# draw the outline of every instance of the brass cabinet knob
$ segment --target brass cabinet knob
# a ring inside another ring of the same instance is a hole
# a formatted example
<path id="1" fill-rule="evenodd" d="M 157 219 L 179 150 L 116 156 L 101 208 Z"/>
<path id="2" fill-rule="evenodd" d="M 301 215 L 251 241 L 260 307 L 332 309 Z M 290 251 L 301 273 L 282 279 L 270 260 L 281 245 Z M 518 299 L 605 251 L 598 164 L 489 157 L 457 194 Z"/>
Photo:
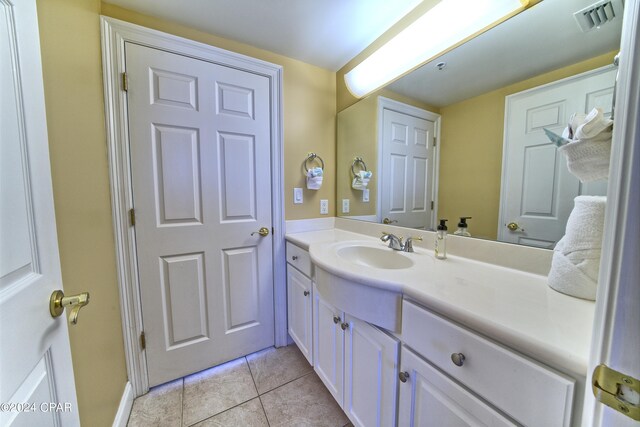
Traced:
<path id="1" fill-rule="evenodd" d="M 350 325 L 346 322 L 342 322 L 344 323 L 341 323 L 341 326 L 342 330 L 346 330 L 349 326 Z"/>
<path id="2" fill-rule="evenodd" d="M 466 358 L 465 358 L 464 354 L 460 353 L 454 353 L 451 355 L 451 359 L 452 361 L 455 365 L 460 367 L 463 366 L 464 362 Z"/>
<path id="3" fill-rule="evenodd" d="M 298 256 L 294 256 L 296 255 L 292 256 L 292 260 L 295 261 L 298 259 Z"/>
<path id="4" fill-rule="evenodd" d="M 303 292 L 304 296 L 307 296 L 311 293 L 307 290 L 306 290 Z"/>
<path id="5" fill-rule="evenodd" d="M 257 233 L 258 234 L 263 237 L 267 236 L 269 233 L 269 229 L 265 227 L 261 227 L 257 232 L 252 232 L 251 235 L 252 236 Z"/>
<path id="6" fill-rule="evenodd" d="M 406 383 L 410 376 L 408 372 L 404 371 L 399 373 L 399 378 L 401 382 Z"/>
<path id="7" fill-rule="evenodd" d="M 334 324 L 338 324 L 341 320 L 341 318 L 337 316 L 336 317 L 334 314 L 333 319 Z"/>
<path id="8" fill-rule="evenodd" d="M 67 307 L 71 307 L 71 312 L 69 318 L 69 323 L 73 325 L 77 324 L 78 316 L 80 309 L 88 304 L 90 300 L 90 296 L 88 292 L 86 292 L 76 295 L 64 297 L 65 296 L 62 290 L 56 290 L 51 294 L 50 301 L 50 313 L 54 318 L 61 316 L 66 306 Z"/>

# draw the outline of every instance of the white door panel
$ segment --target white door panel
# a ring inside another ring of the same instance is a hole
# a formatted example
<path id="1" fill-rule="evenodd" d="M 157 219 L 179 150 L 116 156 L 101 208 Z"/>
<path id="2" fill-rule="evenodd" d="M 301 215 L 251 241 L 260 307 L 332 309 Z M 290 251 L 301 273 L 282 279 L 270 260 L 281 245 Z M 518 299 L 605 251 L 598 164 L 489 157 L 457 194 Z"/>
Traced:
<path id="1" fill-rule="evenodd" d="M 381 217 L 396 221 L 405 226 L 417 228 L 429 228 L 432 224 L 432 212 L 431 207 L 434 173 L 434 153 L 432 141 L 435 135 L 435 124 L 431 121 L 383 108 L 382 176 L 381 201 Z"/>
<path id="2" fill-rule="evenodd" d="M 573 207 L 573 199 L 580 194 L 606 195 L 606 181 L 583 184 L 567 170 L 565 157 L 557 151 L 556 145 L 548 140 L 544 132 L 544 127 L 561 135 L 573 113 L 587 113 L 596 106 L 602 108 L 607 116 L 611 112 L 613 85 L 616 71 L 609 69 L 600 69 L 577 78 L 562 81 L 509 97 L 505 114 L 505 133 L 503 167 L 501 213 L 498 229 L 498 240 L 547 248 L 553 248 L 558 240 L 564 235 L 566 222 Z M 516 222 L 520 228 L 514 231 L 507 230 L 506 224 Z"/>
<path id="3" fill-rule="evenodd" d="M 150 385 L 159 384 L 272 345 L 274 341 L 273 308 L 272 248 L 271 236 L 250 235 L 262 227 L 271 228 L 270 135 L 269 81 L 266 77 L 158 50 L 127 43 L 126 52 L 133 192 L 136 221 L 137 252 Z"/>
<path id="4" fill-rule="evenodd" d="M 54 319 L 49 312 L 49 299 L 52 291 L 62 288 L 52 191 L 36 7 L 35 0 L 22 0 L 14 2 L 0 2 L 0 94 L 1 109 L 0 124 L 0 371 L 0 401 L 3 405 L 0 415 L 0 426 L 78 426 L 79 422 L 66 319 L 64 315 Z"/>

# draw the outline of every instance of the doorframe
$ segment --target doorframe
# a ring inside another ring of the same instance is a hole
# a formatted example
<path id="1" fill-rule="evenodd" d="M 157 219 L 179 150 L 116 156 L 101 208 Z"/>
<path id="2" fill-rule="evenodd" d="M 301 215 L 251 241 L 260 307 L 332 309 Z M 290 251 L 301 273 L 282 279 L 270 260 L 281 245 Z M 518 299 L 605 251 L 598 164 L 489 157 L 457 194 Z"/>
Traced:
<path id="1" fill-rule="evenodd" d="M 381 178 L 383 162 L 382 158 L 384 139 L 384 130 L 383 115 L 384 109 L 434 122 L 436 142 L 434 149 L 432 180 L 432 197 L 434 205 L 430 227 L 435 228 L 438 206 L 438 188 L 439 164 L 441 137 L 441 115 L 405 103 L 381 96 L 379 95 L 377 105 L 377 150 L 378 154 L 377 163 L 377 168 Z M 378 180 L 376 199 L 376 212 L 377 222 L 381 224 L 382 218 L 382 190 L 381 179 Z"/>
<path id="2" fill-rule="evenodd" d="M 140 344 L 140 337 L 143 330 L 141 302 L 137 263 L 135 233 L 129 222 L 129 211 L 133 206 L 127 102 L 126 93 L 122 88 L 122 76 L 125 71 L 125 43 L 130 42 L 257 74 L 269 78 L 270 84 L 272 198 L 274 311 L 275 346 L 287 345 L 286 292 L 286 279 L 284 235 L 285 231 L 283 185 L 283 105 L 282 100 L 283 70 L 281 66 L 198 42 L 108 17 L 100 16 L 105 114 L 113 222 L 123 335 L 128 376 L 133 389 L 134 398 L 149 391 L 146 355 Z"/>

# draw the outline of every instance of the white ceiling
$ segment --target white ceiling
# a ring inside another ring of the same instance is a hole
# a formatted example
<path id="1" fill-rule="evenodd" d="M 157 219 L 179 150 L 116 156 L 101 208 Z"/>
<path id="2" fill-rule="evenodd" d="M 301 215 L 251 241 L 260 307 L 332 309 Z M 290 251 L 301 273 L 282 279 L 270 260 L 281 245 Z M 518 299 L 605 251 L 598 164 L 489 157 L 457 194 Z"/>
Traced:
<path id="1" fill-rule="evenodd" d="M 104 0 L 109 3 L 152 16 L 165 19 L 203 31 L 245 43 L 334 71 L 338 70 L 423 0 L 205 0 Z"/>
<path id="2" fill-rule="evenodd" d="M 435 106 L 444 106 L 553 70 L 618 49 L 621 35 L 622 4 L 618 1 L 616 18 L 598 28 L 584 34 L 575 21 L 573 13 L 592 4 L 597 0 L 544 0 L 542 2 L 422 67 L 388 86 L 390 90 Z M 435 65 L 442 61 L 447 63 L 446 68 L 440 72 Z"/>

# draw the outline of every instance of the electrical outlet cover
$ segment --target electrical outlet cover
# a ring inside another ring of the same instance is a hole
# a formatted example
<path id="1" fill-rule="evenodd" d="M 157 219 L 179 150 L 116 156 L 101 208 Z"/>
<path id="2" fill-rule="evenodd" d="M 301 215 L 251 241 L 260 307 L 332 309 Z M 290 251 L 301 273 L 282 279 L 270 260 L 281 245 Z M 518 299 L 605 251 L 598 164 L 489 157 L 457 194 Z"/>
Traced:
<path id="1" fill-rule="evenodd" d="M 328 214 L 329 206 L 329 202 L 327 199 L 323 199 L 321 200 L 320 201 L 320 214 Z"/>
<path id="2" fill-rule="evenodd" d="M 302 204 L 303 202 L 303 189 L 301 188 L 294 188 L 294 204 Z"/>
<path id="3" fill-rule="evenodd" d="M 349 213 L 350 209 L 350 200 L 348 199 L 343 199 L 342 202 L 342 213 Z"/>

